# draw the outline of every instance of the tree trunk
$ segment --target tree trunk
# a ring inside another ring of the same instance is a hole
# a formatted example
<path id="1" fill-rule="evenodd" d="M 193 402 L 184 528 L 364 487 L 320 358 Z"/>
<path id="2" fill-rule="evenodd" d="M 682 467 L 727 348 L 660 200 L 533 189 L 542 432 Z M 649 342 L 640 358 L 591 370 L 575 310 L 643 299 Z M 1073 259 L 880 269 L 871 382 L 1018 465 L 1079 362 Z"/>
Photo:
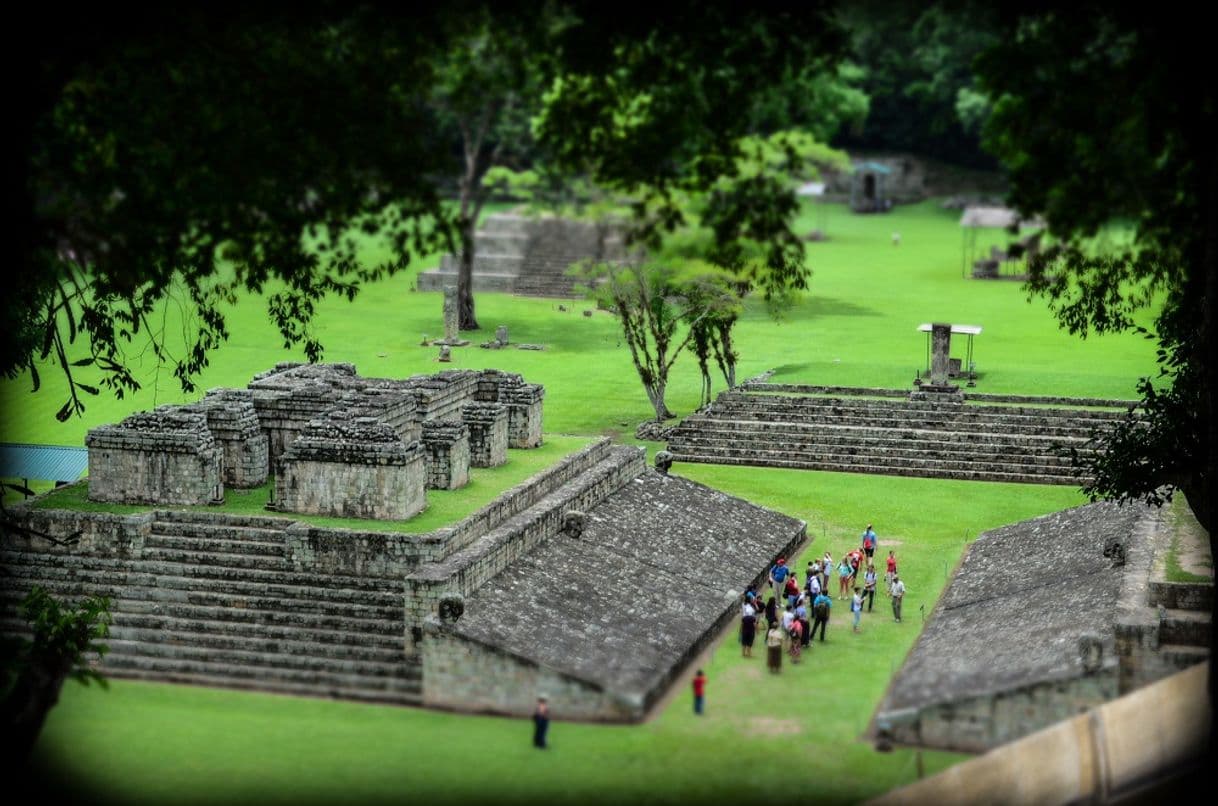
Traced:
<path id="1" fill-rule="evenodd" d="M 656 382 L 646 386 L 646 392 L 656 415 L 656 422 L 662 422 L 666 420 L 671 419 L 675 416 L 666 407 L 665 400 L 666 382 Z"/>
<path id="2" fill-rule="evenodd" d="M 458 276 L 458 297 L 459 329 L 463 331 L 480 329 L 475 314 L 472 280 L 472 270 L 475 253 L 475 220 L 471 217 L 466 217 L 461 220 L 461 247 Z"/>
<path id="3" fill-rule="evenodd" d="M 58 701 L 62 686 L 71 669 L 71 663 L 61 658 L 45 658 L 35 657 L 30 659 L 28 667 L 24 668 L 2 706 L 4 729 L 8 735 L 9 746 L 5 750 L 10 756 L 5 762 L 18 765 L 28 757 L 42 730 L 47 714 Z"/>

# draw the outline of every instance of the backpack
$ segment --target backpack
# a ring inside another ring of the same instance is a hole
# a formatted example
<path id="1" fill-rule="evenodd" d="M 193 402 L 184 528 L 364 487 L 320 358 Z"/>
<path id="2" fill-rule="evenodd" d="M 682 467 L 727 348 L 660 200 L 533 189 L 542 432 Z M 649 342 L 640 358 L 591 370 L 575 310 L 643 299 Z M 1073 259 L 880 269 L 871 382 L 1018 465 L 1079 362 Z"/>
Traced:
<path id="1" fill-rule="evenodd" d="M 822 619 L 827 619 L 829 615 L 829 604 L 826 602 L 820 602 L 814 605 L 814 611 L 817 618 Z"/>

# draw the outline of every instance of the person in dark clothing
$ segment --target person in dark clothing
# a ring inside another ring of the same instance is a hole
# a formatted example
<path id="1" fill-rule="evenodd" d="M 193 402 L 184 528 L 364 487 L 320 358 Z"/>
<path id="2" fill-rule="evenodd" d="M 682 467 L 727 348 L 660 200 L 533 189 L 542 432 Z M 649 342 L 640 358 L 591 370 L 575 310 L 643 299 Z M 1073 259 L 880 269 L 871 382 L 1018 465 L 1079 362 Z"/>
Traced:
<path id="1" fill-rule="evenodd" d="M 766 603 L 765 614 L 767 625 L 767 630 L 769 629 L 779 621 L 776 598 L 772 595 Z"/>
<path id="2" fill-rule="evenodd" d="M 533 719 L 535 727 L 533 743 L 535 747 L 542 749 L 547 749 L 546 736 L 549 725 L 549 715 L 547 698 L 541 695 L 538 699 L 536 708 L 533 715 Z"/>
<path id="3" fill-rule="evenodd" d="M 814 620 L 812 630 L 814 636 L 818 628 L 820 629 L 820 639 L 823 643 L 825 639 L 825 632 L 830 614 L 830 609 L 832 605 L 832 599 L 823 592 L 815 598 L 813 605 L 813 612 Z"/>

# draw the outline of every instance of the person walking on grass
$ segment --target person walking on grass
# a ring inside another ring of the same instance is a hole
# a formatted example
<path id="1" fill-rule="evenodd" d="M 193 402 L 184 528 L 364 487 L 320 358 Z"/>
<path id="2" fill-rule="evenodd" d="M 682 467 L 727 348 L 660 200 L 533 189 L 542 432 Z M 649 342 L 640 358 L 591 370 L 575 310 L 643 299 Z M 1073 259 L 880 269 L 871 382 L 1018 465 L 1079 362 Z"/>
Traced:
<path id="1" fill-rule="evenodd" d="M 702 669 L 698 669 L 693 679 L 692 684 L 694 699 L 694 713 L 698 715 L 702 715 L 704 711 L 704 702 L 706 679 Z"/>
<path id="2" fill-rule="evenodd" d="M 802 638 L 801 642 L 804 647 L 808 646 L 810 642 L 811 623 L 809 616 L 809 607 L 810 597 L 804 596 L 797 605 L 795 613 L 797 619 L 801 625 L 801 634 Z"/>
<path id="3" fill-rule="evenodd" d="M 873 564 L 869 563 L 864 575 L 864 580 L 863 595 L 867 602 L 867 612 L 872 612 L 875 592 L 877 583 L 877 575 Z"/>
<path id="4" fill-rule="evenodd" d="M 854 592 L 851 601 L 851 610 L 853 614 L 853 630 L 856 634 L 860 632 L 860 621 L 862 609 L 862 598 L 859 587 L 855 586 L 853 590 Z"/>
<path id="5" fill-rule="evenodd" d="M 897 563 L 893 551 L 889 550 L 886 562 L 886 589 L 887 595 L 891 597 L 893 581 L 897 574 Z"/>
<path id="6" fill-rule="evenodd" d="M 821 589 L 826 592 L 830 589 L 829 580 L 834 568 L 834 563 L 829 551 L 826 551 L 821 562 Z"/>
<path id="7" fill-rule="evenodd" d="M 906 591 L 905 584 L 900 580 L 899 576 L 894 575 L 893 580 L 893 585 L 891 590 L 893 611 L 895 621 L 899 623 L 902 620 L 901 615 L 902 602 Z"/>
<path id="8" fill-rule="evenodd" d="M 775 622 L 771 626 L 766 635 L 767 659 L 767 667 L 770 672 L 776 674 L 780 673 L 782 664 L 783 634 L 779 623 Z"/>
<path id="9" fill-rule="evenodd" d="M 820 641 L 825 642 L 825 632 L 830 615 L 832 603 L 832 599 L 826 592 L 822 591 L 815 599 L 813 603 L 813 614 L 814 620 L 812 630 L 812 635 L 815 636 L 818 627 L 820 631 Z"/>
<path id="10" fill-rule="evenodd" d="M 788 639 L 789 643 L 788 650 L 793 664 L 799 663 L 801 655 L 803 643 L 803 626 L 801 621 L 797 617 L 791 621 L 791 623 L 788 633 Z"/>
<path id="11" fill-rule="evenodd" d="M 852 567 L 850 564 L 848 555 L 842 557 L 842 559 L 837 569 L 839 580 L 839 598 L 843 599 L 847 598 L 852 580 Z"/>
<path id="12" fill-rule="evenodd" d="M 868 563 L 872 562 L 874 553 L 878 543 L 878 539 L 870 523 L 869 522 L 862 536 L 862 548 Z"/>
<path id="13" fill-rule="evenodd" d="M 533 741 L 534 747 L 541 749 L 547 749 L 546 737 L 550 721 L 547 697 L 543 695 L 538 698 L 536 707 L 533 715 L 534 727 L 534 737 Z"/>

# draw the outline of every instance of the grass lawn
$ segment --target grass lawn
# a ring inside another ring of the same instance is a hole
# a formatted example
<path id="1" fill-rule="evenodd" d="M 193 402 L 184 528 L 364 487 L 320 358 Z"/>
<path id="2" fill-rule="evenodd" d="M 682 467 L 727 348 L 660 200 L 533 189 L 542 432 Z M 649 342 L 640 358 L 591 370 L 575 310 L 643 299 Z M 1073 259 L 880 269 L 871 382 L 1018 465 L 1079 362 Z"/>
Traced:
<path id="1" fill-rule="evenodd" d="M 880 537 L 878 557 L 894 547 L 908 588 L 905 624 L 893 624 L 882 597 L 855 637 L 843 602 L 836 606 L 827 642 L 777 678 L 765 674 L 762 652 L 745 661 L 730 638 L 702 662 L 709 677 L 706 716 L 693 717 L 686 679 L 653 719 L 637 727 L 555 723 L 549 753 L 533 751 L 526 721 L 115 680 L 108 692 L 69 684 L 49 719 L 35 754 L 78 791 L 119 802 L 419 803 L 643 801 L 712 803 L 778 796 L 812 802 L 855 802 L 916 778 L 915 752 L 878 753 L 859 738 L 919 631 L 921 606 L 928 616 L 966 543 L 984 530 L 1084 502 L 1077 489 L 680 464 L 675 472 L 806 520 L 813 553 L 840 556 L 872 521 Z M 1154 343 L 1129 334 L 1079 340 L 1059 330 L 1042 301 L 1029 302 L 1017 282 L 962 279 L 959 214 L 928 202 L 878 216 L 851 216 L 841 206 L 828 209 L 823 225 L 830 240 L 807 245 L 813 273 L 809 292 L 777 323 L 752 299 L 737 329 L 741 379 L 776 367 L 776 381 L 906 388 L 926 360 L 922 321 L 981 324 L 975 357 L 980 375 L 976 391 L 1130 398 L 1137 378 L 1154 372 Z M 352 361 L 363 375 L 397 377 L 452 367 L 499 367 L 546 386 L 546 434 L 613 435 L 627 442 L 650 410 L 613 318 L 585 303 L 480 294 L 481 342 L 505 323 L 513 341 L 546 344 L 545 351 L 454 349 L 454 364 L 442 365 L 418 342 L 441 331 L 441 295 L 413 291 L 414 270 L 366 288 L 354 303 L 327 302 L 317 324 L 330 361 Z M 82 446 L 87 429 L 161 403 L 195 400 L 133 350 L 146 389 L 122 401 L 95 397 L 84 420 L 54 421 L 64 391 L 52 367 L 42 371 L 43 391 L 30 396 L 28 378 L 0 383 L 0 440 Z M 241 386 L 277 361 L 303 358 L 282 348 L 258 300 L 246 299 L 230 315 L 231 341 L 215 354 L 198 387 Z M 668 406 L 681 415 L 698 403 L 697 362 L 685 355 L 670 380 Z M 927 774 L 963 758 L 952 754 L 924 753 Z M 167 307 L 166 328 L 190 327 Z M 800 229 L 820 225 L 809 204 Z"/>

